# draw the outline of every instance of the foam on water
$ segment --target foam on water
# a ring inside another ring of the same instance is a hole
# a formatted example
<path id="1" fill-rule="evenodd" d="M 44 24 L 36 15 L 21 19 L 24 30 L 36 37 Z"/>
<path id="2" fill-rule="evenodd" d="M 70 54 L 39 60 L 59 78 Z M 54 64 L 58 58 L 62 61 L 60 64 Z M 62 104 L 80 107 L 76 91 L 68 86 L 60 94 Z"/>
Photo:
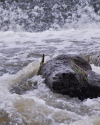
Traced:
<path id="1" fill-rule="evenodd" d="M 82 125 L 86 124 L 86 125 L 90 124 L 92 125 L 96 125 L 100 124 L 99 115 L 100 117 L 100 98 L 94 99 L 88 99 L 83 102 L 80 101 L 76 98 L 71 99 L 70 97 L 57 94 L 54 93 L 49 90 L 44 83 L 44 79 L 41 78 L 41 76 L 34 76 L 36 73 L 39 66 L 40 61 L 38 60 L 31 63 L 27 66 L 21 70 L 16 74 L 15 75 L 5 74 L 4 75 L 0 77 L 0 109 L 5 111 L 8 115 L 8 118 L 11 120 L 5 123 L 12 122 L 9 124 L 25 124 L 34 125 L 32 124 L 43 125 L 59 125 L 60 123 L 64 123 L 67 125 Z M 31 75 L 31 80 L 34 84 L 34 81 L 37 81 L 37 89 L 30 90 L 25 93 L 26 94 L 20 95 L 14 93 L 12 94 L 11 95 L 10 90 L 11 86 L 17 83 L 19 85 L 21 80 L 23 82 L 24 77 L 27 81 L 28 78 L 29 80 Z M 95 66 L 96 71 L 98 71 Z"/>
<path id="2" fill-rule="evenodd" d="M 40 31 L 44 31 L 49 29 L 52 28 L 55 30 L 64 29 L 70 29 L 72 28 L 79 29 L 95 27 L 100 28 L 100 23 L 99 25 L 100 17 L 100 11 L 97 7 L 98 10 L 96 14 L 95 11 L 96 8 L 91 4 L 90 0 L 82 0 L 76 1 L 72 0 L 68 2 L 63 0 L 62 2 L 58 0 L 59 1 L 53 0 L 55 1 L 50 0 L 52 1 L 31 1 L 31 3 L 27 2 L 29 1 L 23 2 L 20 1 L 19 3 L 6 1 L 5 4 L 1 3 L 0 4 L 0 30 L 3 31 L 10 31 L 8 30 L 20 32 L 21 31 L 27 31 L 31 32 L 36 31 L 34 32 Z M 96 5 L 99 6 L 99 3 Z"/>
<path id="3" fill-rule="evenodd" d="M 39 76 L 33 76 L 32 81 L 36 80 L 38 84 L 38 88 L 34 90 L 30 91 L 23 95 L 13 94 L 11 94 L 9 90 L 11 86 L 17 82 L 19 85 L 20 83 L 19 81 L 23 81 L 23 75 L 25 79 L 28 79 L 29 75 L 37 72 L 36 69 L 38 62 L 35 61 L 27 66 L 27 67 L 23 69 L 16 74 L 14 75 L 6 74 L 0 77 L 0 97 L 1 95 L 0 102 L 0 109 L 6 111 L 10 120 L 12 121 L 8 121 L 11 122 L 13 124 L 16 120 L 16 124 L 30 124 L 30 125 L 34 123 L 35 124 L 41 124 L 41 125 L 45 124 L 52 125 L 56 123 L 58 124 L 58 123 L 68 119 L 68 120 L 72 119 L 72 115 L 74 119 L 78 119 L 82 117 L 78 115 L 69 111 L 60 109 L 47 104 L 50 98 L 56 98 L 54 94 L 47 88 L 43 82 L 43 79 Z M 30 68 L 32 68 L 32 71 L 29 71 Z M 7 125 L 9 123 L 7 122 L 6 122 Z M 2 121 L 1 123 L 3 124 Z M 18 81 L 16 81 L 17 79 Z M 60 122 L 59 120 L 60 118 Z"/>
<path id="4" fill-rule="evenodd" d="M 91 67 L 92 65 L 92 70 L 97 73 L 100 74 L 100 67 L 98 67 L 92 64 Z"/>
<path id="5" fill-rule="evenodd" d="M 69 30 L 53 31 L 46 31 L 37 33 L 21 32 L 16 32 L 16 33 L 11 31 L 5 32 L 1 32 L 0 35 L 0 56 L 1 54 L 0 58 L 5 57 L 8 62 L 13 62 L 19 60 L 26 61 L 26 59 L 31 60 L 35 59 L 33 58 L 37 53 L 37 56 L 42 56 L 43 53 L 45 53 L 45 55 L 52 55 L 56 53 L 79 53 L 77 54 L 83 53 L 87 53 L 89 54 L 96 51 L 97 52 L 99 52 L 100 36 L 99 38 L 100 30 L 98 29 L 88 29 L 78 30 L 73 29 Z"/>
<path id="6" fill-rule="evenodd" d="M 99 125 L 100 125 L 100 117 L 90 117 L 92 118 L 83 119 L 85 120 L 80 120 L 69 125 Z M 67 125 L 69 124 L 59 124 L 62 125 Z"/>
<path id="7" fill-rule="evenodd" d="M 68 53 L 75 54 L 92 55 L 90 54 L 100 53 L 100 11 L 95 13 L 93 6 L 89 5 L 87 0 L 84 1 L 82 0 L 80 4 L 75 4 L 75 6 L 68 9 L 68 6 L 65 4 L 55 4 L 50 8 L 46 10 L 46 5 L 40 7 L 40 4 L 33 7 L 34 8 L 25 7 L 27 8 L 22 8 L 14 2 L 10 6 L 7 2 L 4 7 L 2 3 L 0 6 L 0 124 L 2 125 L 6 124 L 15 125 L 19 124 L 20 125 L 64 125 L 99 125 L 100 123 L 99 116 L 100 118 L 100 98 L 94 99 L 87 99 L 82 102 L 76 98 L 72 98 L 51 92 L 47 86 L 45 85 L 44 80 L 41 76 L 36 75 L 39 67 L 42 54 L 46 54 L 45 60 L 54 57 L 59 54 Z M 18 94 L 14 92 L 11 93 L 11 90 L 15 84 L 19 88 L 23 87 L 23 84 L 29 89 L 21 94 Z M 92 65 L 93 71 L 100 73 L 99 67 Z M 30 84 L 33 85 L 30 90 Z M 44 31 L 42 32 L 36 32 L 38 31 Z"/>

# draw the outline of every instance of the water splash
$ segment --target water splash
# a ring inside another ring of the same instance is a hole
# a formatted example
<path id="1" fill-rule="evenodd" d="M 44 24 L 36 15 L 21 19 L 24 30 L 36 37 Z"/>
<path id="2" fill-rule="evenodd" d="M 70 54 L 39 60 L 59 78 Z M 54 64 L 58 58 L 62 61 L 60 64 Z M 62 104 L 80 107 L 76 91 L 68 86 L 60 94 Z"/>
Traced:
<path id="1" fill-rule="evenodd" d="M 95 12 L 95 9 L 91 4 L 89 0 L 84 0 L 86 1 L 81 0 L 81 1 L 64 2 L 59 1 L 52 2 L 54 1 L 48 2 L 44 1 L 44 2 L 39 1 L 27 2 L 27 1 L 24 3 L 20 1 L 18 3 L 16 2 L 10 2 L 10 3 L 6 1 L 5 3 L 0 3 L 0 30 L 3 31 L 10 31 L 8 30 L 17 31 L 27 31 L 31 32 L 36 31 L 34 32 L 48 30 L 48 29 L 61 30 L 62 28 L 64 29 L 75 28 L 83 28 L 100 27 L 100 23 L 99 25 L 100 19 L 99 8 L 97 12 Z M 100 5 L 98 4 L 97 4 L 98 6 Z"/>

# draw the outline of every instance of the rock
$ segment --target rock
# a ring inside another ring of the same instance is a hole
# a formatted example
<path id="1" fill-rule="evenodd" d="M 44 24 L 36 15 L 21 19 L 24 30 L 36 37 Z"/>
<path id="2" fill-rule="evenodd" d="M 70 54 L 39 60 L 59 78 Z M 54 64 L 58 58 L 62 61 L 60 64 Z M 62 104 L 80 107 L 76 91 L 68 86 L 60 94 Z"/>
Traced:
<path id="1" fill-rule="evenodd" d="M 100 53 L 98 52 L 93 52 L 91 53 L 87 53 L 89 54 L 83 53 L 85 54 L 80 54 L 85 60 L 91 64 L 94 64 L 96 66 L 100 66 Z"/>
<path id="2" fill-rule="evenodd" d="M 49 61 L 41 67 L 39 74 L 43 76 L 45 78 L 45 82 L 48 87 L 54 92 L 59 93 L 65 95 L 69 95 L 71 97 L 77 97 L 81 100 L 83 100 L 89 98 L 95 98 L 100 96 L 100 75 L 93 72 L 91 67 L 89 63 L 80 56 L 76 55 L 60 55 L 56 57 Z"/>

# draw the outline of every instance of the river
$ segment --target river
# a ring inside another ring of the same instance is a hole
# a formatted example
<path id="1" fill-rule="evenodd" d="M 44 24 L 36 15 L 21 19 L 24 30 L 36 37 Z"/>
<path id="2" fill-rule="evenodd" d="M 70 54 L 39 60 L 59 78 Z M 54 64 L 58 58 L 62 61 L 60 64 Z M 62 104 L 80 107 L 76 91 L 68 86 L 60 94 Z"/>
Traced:
<path id="1" fill-rule="evenodd" d="M 100 125 L 100 97 L 92 99 L 88 99 L 81 101 L 77 98 L 71 98 L 67 95 L 63 95 L 54 93 L 45 85 L 44 80 L 41 76 L 37 76 L 36 74 L 38 70 L 43 53 L 45 56 L 45 62 L 60 54 L 80 54 L 90 62 L 93 70 L 94 71 L 100 74 L 100 36 L 100 15 L 99 4 L 95 2 L 87 0 L 76 1 L 72 0 L 66 0 L 68 1 L 60 0 L 56 1 L 56 0 L 46 1 L 48 0 L 34 0 L 30 2 L 26 0 L 25 2 L 21 1 L 13 2 L 10 0 L 9 1 L 1 2 L 0 5 L 0 125 Z M 96 1 L 99 2 L 99 0 Z"/>

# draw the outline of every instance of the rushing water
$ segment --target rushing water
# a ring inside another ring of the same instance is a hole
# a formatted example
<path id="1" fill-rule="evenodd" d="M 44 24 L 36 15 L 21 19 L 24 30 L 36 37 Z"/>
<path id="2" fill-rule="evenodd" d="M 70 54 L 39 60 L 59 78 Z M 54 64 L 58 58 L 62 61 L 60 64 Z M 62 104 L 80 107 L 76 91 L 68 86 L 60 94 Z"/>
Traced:
<path id="1" fill-rule="evenodd" d="M 18 3 L 10 1 L 1 2 L 0 5 L 0 124 L 3 125 L 100 125 L 100 98 L 88 99 L 82 102 L 76 98 L 71 98 L 68 96 L 63 95 L 54 93 L 45 85 L 44 80 L 41 76 L 36 76 L 41 60 L 42 54 L 46 54 L 45 62 L 59 54 L 67 53 L 75 54 L 79 54 L 83 56 L 90 62 L 92 67 L 94 71 L 100 74 L 100 68 L 93 64 L 100 65 L 100 21 L 99 0 L 95 1 L 83 0 L 80 1 L 76 0 L 57 0 L 59 1 L 53 0 L 34 0 L 30 2 L 28 1 L 23 2 L 22 0 L 17 1 Z"/>

